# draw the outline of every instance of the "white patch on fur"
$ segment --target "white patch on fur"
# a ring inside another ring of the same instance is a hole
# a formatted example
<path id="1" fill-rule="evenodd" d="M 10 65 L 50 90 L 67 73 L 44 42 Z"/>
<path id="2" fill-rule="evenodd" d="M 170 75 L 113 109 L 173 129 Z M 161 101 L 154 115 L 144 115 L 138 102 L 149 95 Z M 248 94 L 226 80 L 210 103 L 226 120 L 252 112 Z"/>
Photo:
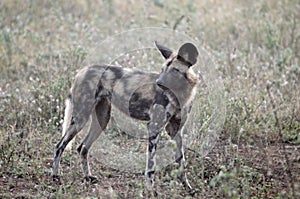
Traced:
<path id="1" fill-rule="evenodd" d="M 195 97 L 197 92 L 197 88 L 195 85 L 194 88 L 193 88 L 189 97 L 184 106 L 185 107 L 189 106 L 191 104 Z"/>
<path id="2" fill-rule="evenodd" d="M 66 109 L 65 107 L 64 120 L 63 125 L 62 136 L 65 136 L 66 132 L 69 127 L 71 122 L 72 110 L 72 105 L 70 99 L 68 99 L 65 101 Z M 71 140 L 66 147 L 66 150 L 71 151 L 72 147 L 73 140 Z"/>
<path id="3" fill-rule="evenodd" d="M 192 67 L 190 67 L 187 72 L 188 79 L 195 83 L 195 84 L 188 99 L 185 104 L 184 107 L 186 107 L 190 105 L 194 99 L 197 93 L 197 86 L 199 77 L 198 76 L 193 70 Z"/>

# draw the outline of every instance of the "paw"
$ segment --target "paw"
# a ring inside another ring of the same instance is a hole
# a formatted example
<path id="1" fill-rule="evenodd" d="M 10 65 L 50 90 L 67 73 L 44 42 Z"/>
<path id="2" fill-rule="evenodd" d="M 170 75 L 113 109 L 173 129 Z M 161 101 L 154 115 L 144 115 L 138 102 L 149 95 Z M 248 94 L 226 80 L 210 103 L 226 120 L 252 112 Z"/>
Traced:
<path id="1" fill-rule="evenodd" d="M 185 174 L 181 173 L 180 174 L 178 177 L 178 178 L 186 190 L 191 193 L 191 191 L 192 193 L 194 189 L 193 189 L 188 180 Z"/>
<path id="2" fill-rule="evenodd" d="M 51 175 L 53 181 L 58 181 L 59 180 L 59 176 L 55 175 Z"/>
<path id="3" fill-rule="evenodd" d="M 61 184 L 61 182 L 60 177 L 56 175 L 52 175 L 51 178 L 52 176 L 52 180 L 53 182 Z"/>
<path id="4" fill-rule="evenodd" d="M 153 180 L 150 178 L 146 177 L 146 183 L 145 184 L 148 191 L 152 191 L 153 189 Z"/>
<path id="5" fill-rule="evenodd" d="M 193 189 L 189 189 L 188 191 L 189 195 L 193 197 L 193 195 L 194 197 L 197 192 L 196 190 L 192 188 Z"/>
<path id="6" fill-rule="evenodd" d="M 193 189 L 187 180 L 185 180 L 185 181 L 181 183 L 184 185 L 185 189 L 189 191 L 189 192 L 193 190 Z"/>
<path id="7" fill-rule="evenodd" d="M 88 182 L 92 184 L 95 184 L 99 182 L 98 178 L 94 176 L 88 176 L 84 178 L 86 182 Z"/>
<path id="8" fill-rule="evenodd" d="M 145 193 L 147 197 L 145 198 L 157 198 L 158 195 L 155 189 L 154 190 L 153 181 L 151 178 L 146 178 L 146 182 L 145 184 L 146 186 Z"/>
<path id="9" fill-rule="evenodd" d="M 196 190 L 192 188 L 192 187 L 187 179 L 186 178 L 182 181 L 181 181 L 186 191 L 188 191 L 189 195 L 194 196 L 196 192 Z"/>

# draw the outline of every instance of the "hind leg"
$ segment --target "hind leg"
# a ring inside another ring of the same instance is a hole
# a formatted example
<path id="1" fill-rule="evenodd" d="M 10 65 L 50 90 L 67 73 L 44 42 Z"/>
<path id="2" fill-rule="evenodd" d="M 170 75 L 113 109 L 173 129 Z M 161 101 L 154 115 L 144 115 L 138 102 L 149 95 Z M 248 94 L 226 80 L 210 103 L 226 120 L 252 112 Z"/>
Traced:
<path id="1" fill-rule="evenodd" d="M 97 178 L 93 176 L 92 176 L 88 160 L 88 152 L 93 143 L 95 142 L 100 135 L 102 131 L 104 131 L 107 125 L 110 118 L 110 113 L 111 107 L 110 103 L 108 99 L 105 98 L 100 101 L 99 102 L 95 108 L 95 109 L 92 114 L 92 120 L 89 128 L 89 132 L 88 134 L 80 145 L 77 150 L 80 155 L 81 160 L 81 164 L 84 175 L 84 178 L 88 181 L 93 182 L 91 183 L 97 182 Z"/>
<path id="2" fill-rule="evenodd" d="M 167 129 L 166 130 L 171 138 L 172 139 L 176 142 L 175 156 L 175 160 L 178 165 L 179 172 L 178 177 L 178 178 L 188 190 L 192 191 L 192 188 L 190 184 L 187 179 L 186 175 L 184 171 L 185 164 L 184 149 L 182 141 L 182 128 L 181 119 L 177 119 L 173 117 L 174 118 L 171 118 L 165 129 Z"/>
<path id="3" fill-rule="evenodd" d="M 51 176 L 55 179 L 57 178 L 58 168 L 59 168 L 59 164 L 62 154 L 64 150 L 68 144 L 75 136 L 78 132 L 78 131 L 76 128 L 74 121 L 72 121 L 65 134 L 57 145 L 56 147 L 56 151 L 53 163 L 53 170 Z"/>

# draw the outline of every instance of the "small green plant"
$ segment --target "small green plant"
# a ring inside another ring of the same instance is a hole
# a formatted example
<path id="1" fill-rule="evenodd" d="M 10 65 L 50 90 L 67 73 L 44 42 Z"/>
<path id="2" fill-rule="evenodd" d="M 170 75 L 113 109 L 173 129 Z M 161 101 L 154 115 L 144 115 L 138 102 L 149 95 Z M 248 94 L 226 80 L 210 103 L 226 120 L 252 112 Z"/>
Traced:
<path id="1" fill-rule="evenodd" d="M 258 196 L 262 194 L 263 194 L 262 179 L 262 174 L 261 174 L 254 169 L 247 166 L 241 166 L 235 167 L 229 170 L 228 170 L 225 165 L 220 167 L 220 171 L 210 182 L 210 186 L 211 186 L 217 189 L 218 194 L 222 195 L 226 197 L 233 198 L 248 198 L 252 195 L 254 195 Z M 257 184 L 256 190 L 252 188 L 251 184 Z"/>

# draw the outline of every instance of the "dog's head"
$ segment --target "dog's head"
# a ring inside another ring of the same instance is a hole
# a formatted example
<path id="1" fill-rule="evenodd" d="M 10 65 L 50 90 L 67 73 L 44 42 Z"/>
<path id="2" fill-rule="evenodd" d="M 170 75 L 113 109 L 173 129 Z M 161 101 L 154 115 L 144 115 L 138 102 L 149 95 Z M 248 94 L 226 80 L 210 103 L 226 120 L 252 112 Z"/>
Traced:
<path id="1" fill-rule="evenodd" d="M 195 45 L 191 43 L 185 43 L 179 48 L 178 52 L 174 52 L 168 48 L 159 44 L 156 42 L 156 46 L 162 55 L 166 60 L 163 66 L 162 70 L 157 79 L 156 82 L 157 85 L 164 90 L 170 91 L 175 94 L 177 99 L 180 103 L 184 102 L 197 83 L 197 77 L 192 68 L 192 66 L 196 64 L 198 55 L 198 51 Z"/>
<path id="2" fill-rule="evenodd" d="M 156 79 L 156 84 L 160 87 L 164 89 L 169 89 L 179 91 L 177 90 L 186 89 L 186 87 L 194 86 L 196 83 L 196 76 L 191 67 L 197 62 L 198 52 L 197 48 L 191 43 L 185 43 L 179 48 L 178 52 L 174 52 L 168 48 L 159 44 L 155 42 L 156 46 L 160 52 L 166 60 L 164 64 L 161 72 L 157 80 Z"/>

